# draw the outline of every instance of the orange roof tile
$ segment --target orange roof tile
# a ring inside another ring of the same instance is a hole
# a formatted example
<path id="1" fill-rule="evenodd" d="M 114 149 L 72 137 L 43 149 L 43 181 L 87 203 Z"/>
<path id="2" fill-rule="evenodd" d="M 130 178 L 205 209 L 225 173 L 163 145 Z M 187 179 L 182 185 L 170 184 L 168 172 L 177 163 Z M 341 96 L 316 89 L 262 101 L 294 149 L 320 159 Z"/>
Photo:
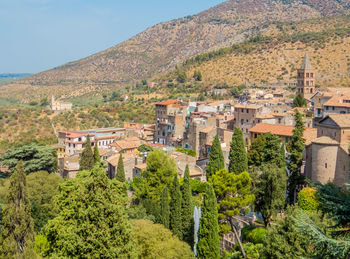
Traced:
<path id="1" fill-rule="evenodd" d="M 177 100 L 168 100 L 164 101 L 156 103 L 156 105 L 167 105 L 179 103 L 179 101 Z"/>
<path id="2" fill-rule="evenodd" d="M 324 106 L 328 106 L 345 107 L 350 107 L 350 96 L 346 95 L 335 95 L 329 99 L 324 105 Z"/>

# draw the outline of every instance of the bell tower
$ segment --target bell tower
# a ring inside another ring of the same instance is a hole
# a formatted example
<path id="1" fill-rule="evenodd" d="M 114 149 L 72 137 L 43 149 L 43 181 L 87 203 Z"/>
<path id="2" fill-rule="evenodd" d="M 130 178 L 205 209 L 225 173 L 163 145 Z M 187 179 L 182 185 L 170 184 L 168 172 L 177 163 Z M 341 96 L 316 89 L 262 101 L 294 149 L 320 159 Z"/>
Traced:
<path id="1" fill-rule="evenodd" d="M 300 69 L 297 70 L 298 75 L 297 76 L 297 91 L 298 95 L 300 93 L 304 96 L 306 95 L 315 93 L 316 72 L 313 68 L 308 53 L 306 53 L 303 59 L 303 61 Z"/>

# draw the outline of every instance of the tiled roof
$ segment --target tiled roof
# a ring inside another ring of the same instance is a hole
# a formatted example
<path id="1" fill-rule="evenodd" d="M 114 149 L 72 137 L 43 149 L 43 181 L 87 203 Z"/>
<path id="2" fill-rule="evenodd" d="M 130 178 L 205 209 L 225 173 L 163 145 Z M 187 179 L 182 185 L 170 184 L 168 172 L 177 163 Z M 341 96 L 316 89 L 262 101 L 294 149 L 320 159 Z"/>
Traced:
<path id="1" fill-rule="evenodd" d="M 253 109 L 258 109 L 262 107 L 260 105 L 252 104 L 246 104 L 248 105 L 241 104 L 237 104 L 233 106 L 235 107 L 233 108 L 238 108 Z"/>
<path id="2" fill-rule="evenodd" d="M 203 133 L 208 133 L 215 129 L 215 127 L 207 127 L 201 130 L 199 131 Z"/>
<path id="3" fill-rule="evenodd" d="M 350 107 L 350 100 L 350 95 L 335 95 L 329 99 L 324 105 L 324 106 L 328 106 L 345 107 Z M 349 101 L 349 102 L 345 102 L 345 100 L 348 101 Z"/>
<path id="4" fill-rule="evenodd" d="M 311 142 L 317 144 L 322 144 L 335 145 L 339 144 L 338 142 L 334 140 L 329 137 L 325 136 L 323 136 L 321 137 L 316 139 Z"/>
<path id="5" fill-rule="evenodd" d="M 116 167 L 118 163 L 120 154 L 115 154 L 117 155 L 112 156 L 107 159 L 107 162 L 113 166 Z M 135 158 L 135 155 L 133 154 L 125 154 L 121 155 L 123 156 L 123 161 L 125 164 L 125 162 Z"/>
<path id="6" fill-rule="evenodd" d="M 137 148 L 142 144 L 140 139 L 136 137 L 131 137 L 129 138 L 128 138 L 121 140 L 115 142 L 118 150 L 118 146 L 120 149 L 120 150 L 129 149 Z"/>
<path id="7" fill-rule="evenodd" d="M 179 103 L 179 101 L 177 100 L 168 100 L 164 101 L 156 103 L 156 105 L 167 105 Z"/>
<path id="8" fill-rule="evenodd" d="M 264 134 L 269 132 L 276 135 L 281 136 L 285 136 L 289 137 L 293 136 L 293 132 L 294 128 L 293 126 L 279 125 L 260 123 L 255 126 L 248 131 L 250 132 Z M 315 128 L 306 128 L 304 132 L 303 136 L 305 140 L 305 144 L 308 145 L 315 139 L 317 138 L 317 129 Z"/>
<path id="9" fill-rule="evenodd" d="M 348 127 L 350 127 L 350 114 L 329 114 L 328 117 L 334 121 L 338 126 L 343 128 Z M 327 118 L 326 116 L 325 120 Z"/>
<path id="10" fill-rule="evenodd" d="M 141 170 L 145 170 L 147 168 L 147 164 L 146 163 L 140 164 L 139 164 L 134 167 L 137 168 Z"/>

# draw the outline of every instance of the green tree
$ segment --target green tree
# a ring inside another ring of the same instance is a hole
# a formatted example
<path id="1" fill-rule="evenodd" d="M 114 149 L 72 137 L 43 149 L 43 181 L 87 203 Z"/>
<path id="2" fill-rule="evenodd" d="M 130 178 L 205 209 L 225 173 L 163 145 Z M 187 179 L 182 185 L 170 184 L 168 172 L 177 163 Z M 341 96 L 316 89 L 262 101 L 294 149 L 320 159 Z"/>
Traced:
<path id="1" fill-rule="evenodd" d="M 95 164 L 101 162 L 101 159 L 98 148 L 97 143 L 96 143 L 94 147 L 94 160 Z"/>
<path id="2" fill-rule="evenodd" d="M 310 212 L 318 210 L 320 207 L 320 203 L 317 198 L 316 193 L 317 195 L 317 189 L 313 187 L 305 187 L 299 192 L 298 197 L 298 201 L 297 203 L 299 207 L 303 210 L 307 212 Z"/>
<path id="3" fill-rule="evenodd" d="M 166 185 L 163 189 L 162 195 L 161 198 L 161 205 L 160 207 L 161 211 L 161 215 L 160 220 L 161 218 L 161 223 L 167 228 L 169 229 L 170 225 L 169 221 L 170 219 L 169 196 L 169 192 L 167 187 Z"/>
<path id="4" fill-rule="evenodd" d="M 19 161 L 14 172 L 10 178 L 10 185 L 7 196 L 7 201 L 2 213 L 2 227 L 0 235 L 0 258 L 29 258 L 33 256 L 34 240 L 34 225 L 31 216 L 31 207 L 27 189 L 26 178 L 23 162 Z"/>
<path id="5" fill-rule="evenodd" d="M 34 229 L 36 233 L 39 233 L 49 220 L 55 217 L 56 212 L 52 206 L 52 201 L 54 196 L 58 194 L 58 188 L 59 184 L 63 182 L 63 179 L 59 176 L 55 174 L 50 174 L 44 171 L 33 173 L 27 176 L 27 187 L 30 200 L 31 204 L 31 215 L 34 221 Z"/>
<path id="6" fill-rule="evenodd" d="M 207 184 L 206 189 L 203 200 L 203 203 L 201 207 L 201 213 L 200 226 L 198 234 L 198 238 L 199 240 L 197 246 L 198 254 L 198 258 L 205 259 L 213 259 L 220 258 L 220 244 L 219 235 L 218 216 L 217 203 L 215 194 L 212 184 Z"/>
<path id="7" fill-rule="evenodd" d="M 147 167 L 142 173 L 141 178 L 134 180 L 133 186 L 136 192 L 137 198 L 141 201 L 146 199 L 150 199 L 156 202 L 160 202 L 161 193 L 165 185 L 170 187 L 172 183 L 174 175 L 177 174 L 177 167 L 175 161 L 161 149 L 157 149 L 150 153 L 147 158 Z"/>
<path id="8" fill-rule="evenodd" d="M 177 81 L 180 83 L 185 83 L 187 79 L 187 76 L 185 70 L 181 69 L 177 69 Z"/>
<path id="9" fill-rule="evenodd" d="M 261 213 L 264 220 L 265 226 L 270 225 L 271 220 L 272 216 L 275 216 L 284 207 L 285 203 L 286 179 L 285 170 L 273 164 L 264 164 L 261 168 L 261 173 L 259 177 L 255 192 L 256 200 L 255 199 L 256 210 Z"/>
<path id="10" fill-rule="evenodd" d="M 209 156 L 209 161 L 206 170 L 206 175 L 208 181 L 216 172 L 217 172 L 225 168 L 225 163 L 223 153 L 221 148 L 221 144 L 219 140 L 218 136 L 217 134 L 212 143 L 212 145 Z"/>
<path id="11" fill-rule="evenodd" d="M 182 239 L 183 235 L 182 230 L 181 206 L 182 200 L 181 194 L 180 187 L 177 174 L 175 174 L 170 194 L 171 198 L 170 203 L 170 228 L 175 235 L 180 239 Z"/>
<path id="12" fill-rule="evenodd" d="M 46 96 L 45 98 L 41 99 L 40 104 L 41 107 L 45 107 L 49 105 L 49 102 Z"/>
<path id="13" fill-rule="evenodd" d="M 143 144 L 142 145 L 138 147 L 138 151 L 141 152 L 152 152 L 153 150 L 154 149 L 150 146 Z"/>
<path id="14" fill-rule="evenodd" d="M 241 214 L 241 213 L 246 214 L 249 212 L 249 206 L 253 204 L 255 197 L 251 190 L 251 186 L 252 180 L 247 172 L 244 172 L 238 175 L 230 173 L 225 169 L 223 169 L 213 175 L 211 180 L 213 184 L 215 193 L 217 198 L 218 206 L 219 218 L 221 222 L 220 226 L 221 230 L 220 231 L 224 233 L 228 233 L 231 229 L 233 231 L 238 241 L 243 255 L 245 256 L 244 250 L 239 238 L 237 230 L 234 224 L 234 220 L 233 216 Z"/>
<path id="15" fill-rule="evenodd" d="M 264 158 L 265 154 L 264 150 L 266 143 L 266 138 L 264 134 L 263 135 L 259 135 L 251 144 L 250 148 L 248 152 L 248 162 L 249 166 L 256 167 L 260 167 L 264 162 Z"/>
<path id="16" fill-rule="evenodd" d="M 236 127 L 233 134 L 232 139 L 230 146 L 229 160 L 229 164 L 228 171 L 231 172 L 238 174 L 244 172 L 248 171 L 248 162 L 242 130 L 237 127 Z"/>
<path id="17" fill-rule="evenodd" d="M 202 81 L 202 73 L 199 71 L 194 71 L 194 73 L 193 78 L 197 81 Z"/>
<path id="18" fill-rule="evenodd" d="M 124 165 L 122 155 L 122 153 L 120 153 L 120 154 L 117 167 L 116 179 L 121 182 L 125 182 L 126 180 L 125 176 Z"/>
<path id="19" fill-rule="evenodd" d="M 87 138 L 79 163 L 80 165 L 80 170 L 91 170 L 93 167 L 95 163 L 94 156 L 93 151 L 92 153 L 90 138 L 88 135 Z"/>
<path id="20" fill-rule="evenodd" d="M 288 200 L 289 204 L 294 204 L 296 201 L 298 191 L 303 187 L 301 187 L 305 182 L 305 177 L 301 173 L 301 169 L 303 161 L 303 152 L 305 148 L 304 143 L 305 145 L 305 140 L 303 137 L 303 135 L 305 128 L 302 116 L 297 109 L 294 117 L 296 124 L 293 130 L 293 135 L 290 142 L 289 146 L 290 152 L 288 167 L 289 171 L 288 188 Z"/>
<path id="21" fill-rule="evenodd" d="M 292 106 L 294 107 L 292 108 L 297 107 L 305 107 L 307 106 L 307 102 L 305 98 L 302 96 L 303 95 L 299 93 L 293 100 Z"/>
<path id="22" fill-rule="evenodd" d="M 17 165 L 20 160 L 23 161 L 26 174 L 34 172 L 42 171 L 46 171 L 50 173 L 57 171 L 57 152 L 55 148 L 50 147 L 46 146 L 42 146 L 35 144 L 31 144 L 16 148 L 12 150 L 7 151 L 0 159 L 1 163 L 8 166 L 11 171 L 13 171 Z"/>
<path id="23" fill-rule="evenodd" d="M 50 244 L 50 254 L 53 253 L 60 257 L 79 258 L 136 258 L 136 251 L 130 224 L 125 210 L 126 202 L 126 196 L 123 190 L 124 183 L 114 180 L 110 181 L 107 177 L 104 169 L 97 164 L 91 171 L 85 171 L 78 173 L 77 178 L 66 180 L 60 187 L 60 192 L 55 201 L 55 207 L 58 211 L 58 215 L 45 226 L 47 238 Z"/>
<path id="24" fill-rule="evenodd" d="M 132 229 L 134 233 L 134 238 L 137 245 L 138 258 L 150 259 L 159 258 L 187 259 L 193 258 L 193 253 L 190 248 L 185 242 L 181 242 L 171 231 L 167 229 L 162 225 L 158 224 L 154 224 L 150 221 L 146 220 L 131 220 L 132 225 Z"/>
<path id="25" fill-rule="evenodd" d="M 276 222 L 277 223 L 267 228 L 267 232 L 264 244 L 263 258 L 274 258 L 278 259 L 293 258 L 305 258 L 308 254 L 309 240 L 299 233 L 294 222 L 293 217 L 297 211 L 293 207 L 289 207 L 285 213 L 285 217 Z"/>
<path id="26" fill-rule="evenodd" d="M 265 133 L 266 143 L 264 149 L 264 163 L 271 163 L 276 165 L 280 168 L 285 168 L 286 165 L 285 156 L 284 150 L 282 150 L 281 139 L 276 135 L 269 133 Z"/>
<path id="27" fill-rule="evenodd" d="M 191 247 L 193 246 L 194 230 L 194 222 L 193 217 L 194 207 L 192 199 L 192 194 L 190 182 L 189 168 L 187 164 L 185 169 L 183 182 L 182 189 L 182 207 L 181 211 L 182 217 L 181 221 L 183 233 L 183 240 L 188 243 Z"/>

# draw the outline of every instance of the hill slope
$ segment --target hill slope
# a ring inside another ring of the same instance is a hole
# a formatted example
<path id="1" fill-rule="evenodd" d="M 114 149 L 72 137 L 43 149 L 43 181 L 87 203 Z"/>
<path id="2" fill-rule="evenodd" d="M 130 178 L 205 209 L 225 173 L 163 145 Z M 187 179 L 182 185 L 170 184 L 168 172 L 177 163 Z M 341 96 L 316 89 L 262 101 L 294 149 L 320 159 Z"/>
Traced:
<path id="1" fill-rule="evenodd" d="M 272 22 L 297 22 L 307 19 L 350 14 L 350 0 L 231 0 L 207 10 L 199 14 L 159 24 L 152 27 L 130 39 L 116 46 L 91 56 L 29 77 L 13 85 L 4 86 L 0 88 L 0 95 L 7 97 L 15 97 L 24 102 L 53 94 L 64 97 L 79 96 L 91 92 L 98 92 L 108 87 L 113 88 L 140 80 L 168 70 L 183 62 L 187 58 L 203 52 L 230 46 L 235 43 L 242 42 L 250 37 L 265 32 Z"/>

